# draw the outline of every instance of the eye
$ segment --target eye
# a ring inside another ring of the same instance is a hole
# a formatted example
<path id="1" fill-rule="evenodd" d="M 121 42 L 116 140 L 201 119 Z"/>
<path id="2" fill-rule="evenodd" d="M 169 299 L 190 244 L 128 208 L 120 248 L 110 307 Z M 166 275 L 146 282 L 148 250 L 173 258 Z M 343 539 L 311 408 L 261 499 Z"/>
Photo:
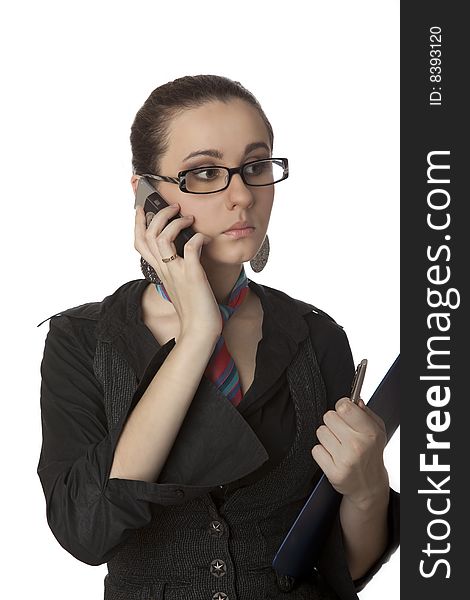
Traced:
<path id="1" fill-rule="evenodd" d="M 266 161 L 262 161 L 251 164 L 245 167 L 245 175 L 259 176 L 264 174 L 268 172 L 271 168 L 271 162 L 267 160 Z"/>
<path id="2" fill-rule="evenodd" d="M 224 176 L 225 173 L 218 168 L 214 167 L 205 167 L 207 168 L 202 168 L 192 171 L 189 175 L 203 181 L 210 181 Z"/>

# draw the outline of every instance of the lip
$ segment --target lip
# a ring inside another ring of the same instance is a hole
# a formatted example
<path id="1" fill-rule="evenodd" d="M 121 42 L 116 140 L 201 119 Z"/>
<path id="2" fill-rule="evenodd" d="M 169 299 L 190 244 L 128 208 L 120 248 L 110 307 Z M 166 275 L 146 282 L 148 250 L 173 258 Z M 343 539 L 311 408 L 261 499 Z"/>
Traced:
<path id="1" fill-rule="evenodd" d="M 233 229 L 225 231 L 224 234 L 236 238 L 241 238 L 249 236 L 254 232 L 255 228 L 250 226 L 251 227 L 247 227 L 238 229 Z"/>
<path id="2" fill-rule="evenodd" d="M 224 232 L 235 230 L 243 229 L 253 227 L 248 221 L 239 221 L 235 223 L 229 228 Z"/>

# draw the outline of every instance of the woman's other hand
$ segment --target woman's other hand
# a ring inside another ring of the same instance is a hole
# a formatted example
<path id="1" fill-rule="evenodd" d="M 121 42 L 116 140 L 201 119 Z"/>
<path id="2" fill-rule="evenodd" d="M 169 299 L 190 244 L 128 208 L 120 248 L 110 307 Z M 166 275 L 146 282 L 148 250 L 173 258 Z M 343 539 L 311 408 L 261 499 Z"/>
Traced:
<path id="1" fill-rule="evenodd" d="M 372 504 L 376 498 L 388 496 L 389 484 L 388 474 L 383 461 L 383 452 L 387 441 L 386 430 L 383 420 L 364 404 L 360 399 L 358 406 L 344 396 L 336 402 L 335 409 L 327 411 L 323 418 L 324 424 L 319 427 L 316 432 L 319 443 L 312 448 L 312 455 L 334 488 L 357 507 L 366 507 Z"/>

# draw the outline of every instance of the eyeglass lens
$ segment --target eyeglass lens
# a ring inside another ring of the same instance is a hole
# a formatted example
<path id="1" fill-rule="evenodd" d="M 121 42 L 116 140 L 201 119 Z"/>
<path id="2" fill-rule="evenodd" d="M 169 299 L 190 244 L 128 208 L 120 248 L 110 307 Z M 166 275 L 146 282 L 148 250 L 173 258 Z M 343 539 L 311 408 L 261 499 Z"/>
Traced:
<path id="1" fill-rule="evenodd" d="M 199 169 L 193 170 L 186 174 L 185 182 L 187 191 L 197 193 L 207 193 L 217 191 L 224 189 L 227 185 L 229 174 L 228 169 L 221 167 L 204 167 Z M 248 185 L 257 186 L 263 186 L 272 184 L 284 178 L 284 169 L 281 161 L 265 160 L 261 160 L 244 166 L 243 171 L 244 179 Z"/>

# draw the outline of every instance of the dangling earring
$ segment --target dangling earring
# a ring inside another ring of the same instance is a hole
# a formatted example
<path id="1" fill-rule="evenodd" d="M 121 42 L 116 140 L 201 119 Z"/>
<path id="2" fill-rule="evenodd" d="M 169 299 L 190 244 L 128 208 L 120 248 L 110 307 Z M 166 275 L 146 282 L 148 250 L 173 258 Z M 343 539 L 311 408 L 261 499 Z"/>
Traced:
<path id="1" fill-rule="evenodd" d="M 265 238 L 262 245 L 257 253 L 250 261 L 250 266 L 254 272 L 258 272 L 262 271 L 266 264 L 268 260 L 269 252 L 270 248 L 268 235 L 266 234 Z"/>
<path id="2" fill-rule="evenodd" d="M 162 284 L 161 280 L 153 267 L 141 256 L 140 263 L 142 272 L 145 278 L 150 282 L 156 284 Z"/>

